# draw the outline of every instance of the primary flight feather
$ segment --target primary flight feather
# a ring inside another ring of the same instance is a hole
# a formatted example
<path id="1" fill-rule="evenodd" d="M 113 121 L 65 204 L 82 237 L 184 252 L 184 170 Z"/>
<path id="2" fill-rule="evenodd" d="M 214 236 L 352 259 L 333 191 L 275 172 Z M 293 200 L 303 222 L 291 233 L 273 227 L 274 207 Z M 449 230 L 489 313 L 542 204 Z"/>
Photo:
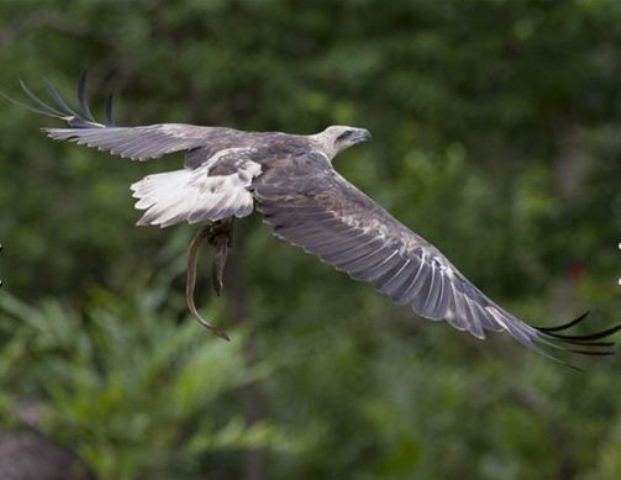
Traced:
<path id="1" fill-rule="evenodd" d="M 544 348 L 557 348 L 590 355 L 610 355 L 612 343 L 600 340 L 620 330 L 619 326 L 589 335 L 567 335 L 560 332 L 579 323 L 586 315 L 558 327 L 534 327 L 522 321 L 491 300 L 463 275 L 438 249 L 405 226 L 373 200 L 345 179 L 333 168 L 332 161 L 339 152 L 372 138 L 368 130 L 346 126 L 331 126 L 314 135 L 298 135 L 275 132 L 245 132 L 228 128 L 169 123 L 134 127 L 114 126 L 110 101 L 106 107 L 107 123 L 99 123 L 93 118 L 85 98 L 85 74 L 79 82 L 78 94 L 81 112 L 72 109 L 53 86 L 47 84 L 47 90 L 56 107 L 51 107 L 38 98 L 22 83 L 26 95 L 35 103 L 36 107 L 17 102 L 23 107 L 66 122 L 69 128 L 43 128 L 49 137 L 92 147 L 136 161 L 145 161 L 176 152 L 186 152 L 184 169 L 146 176 L 131 186 L 137 209 L 146 211 L 137 224 L 166 227 L 182 222 L 217 225 L 234 217 L 244 217 L 257 210 L 276 236 L 311 253 L 357 280 L 368 282 L 399 305 L 406 305 L 419 315 L 431 320 L 445 320 L 453 327 L 483 339 L 486 331 L 504 332 L 525 346 L 549 357 L 550 353 Z M 192 301 L 190 308 L 198 315 Z"/>

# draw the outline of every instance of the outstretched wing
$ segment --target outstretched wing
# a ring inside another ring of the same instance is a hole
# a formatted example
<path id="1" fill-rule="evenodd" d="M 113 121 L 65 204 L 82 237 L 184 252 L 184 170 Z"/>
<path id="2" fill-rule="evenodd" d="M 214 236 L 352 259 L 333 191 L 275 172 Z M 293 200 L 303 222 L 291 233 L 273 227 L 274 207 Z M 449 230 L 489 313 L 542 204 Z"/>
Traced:
<path id="1" fill-rule="evenodd" d="M 65 121 L 70 128 L 43 128 L 48 135 L 55 140 L 65 140 L 92 147 L 134 160 L 143 161 L 179 151 L 187 151 L 184 170 L 149 175 L 132 185 L 133 196 L 138 199 L 135 208 L 146 211 L 138 225 L 157 225 L 163 228 L 184 221 L 191 223 L 206 221 L 215 221 L 234 216 L 241 217 L 248 215 L 253 211 L 253 198 L 248 189 L 254 178 L 261 173 L 261 166 L 251 158 L 254 152 L 248 134 L 228 128 L 198 126 L 172 123 L 133 127 L 118 127 L 114 125 L 110 99 L 106 104 L 106 123 L 100 123 L 95 120 L 87 103 L 85 89 L 86 75 L 82 74 L 78 86 L 79 109 L 72 108 L 52 85 L 46 84 L 47 93 L 55 105 L 50 106 L 31 92 L 22 81 L 21 88 L 34 105 L 28 105 L 5 96 L 9 100 L 19 106 L 43 115 Z"/>
<path id="2" fill-rule="evenodd" d="M 106 103 L 106 120 L 104 124 L 95 120 L 86 99 L 86 73 L 83 73 L 78 84 L 79 109 L 72 108 L 58 90 L 50 84 L 46 84 L 46 91 L 54 105 L 51 106 L 32 93 L 24 83 L 20 84 L 26 96 L 35 104 L 29 105 L 2 94 L 6 98 L 21 107 L 49 117 L 65 121 L 69 128 L 42 128 L 50 138 L 61 141 L 68 141 L 106 151 L 132 160 L 143 161 L 158 158 L 164 155 L 181 151 L 190 151 L 186 163 L 187 168 L 195 168 L 208 159 L 213 153 L 239 142 L 240 132 L 230 128 L 197 126 L 187 124 L 169 123 L 132 127 L 119 127 L 115 125 L 112 116 L 111 96 Z"/>
<path id="3" fill-rule="evenodd" d="M 44 128 L 43 130 L 51 138 L 55 140 L 67 140 L 78 144 L 96 148 L 131 160 L 142 161 L 158 158 L 171 153 L 190 150 L 209 144 L 213 136 L 220 140 L 227 129 L 215 127 L 204 127 L 185 124 L 157 124 L 148 126 L 126 127 L 56 128 Z"/>
<path id="4" fill-rule="evenodd" d="M 290 158 L 276 163 L 253 183 L 253 189 L 257 210 L 264 214 L 265 222 L 271 225 L 276 236 L 301 247 L 354 278 L 371 283 L 376 289 L 387 295 L 397 304 L 408 305 L 419 315 L 432 320 L 444 320 L 457 329 L 466 331 L 483 340 L 486 331 L 506 332 L 523 345 L 549 356 L 540 346 L 558 347 L 580 353 L 599 355 L 613 353 L 601 347 L 611 347 L 612 343 L 595 341 L 617 331 L 620 327 L 584 336 L 567 336 L 556 332 L 577 324 L 583 317 L 572 323 L 554 328 L 537 328 L 527 324 L 508 312 L 492 301 L 464 276 L 439 250 L 399 222 L 380 206 L 338 174 L 320 153 L 312 153 L 305 157 Z"/>

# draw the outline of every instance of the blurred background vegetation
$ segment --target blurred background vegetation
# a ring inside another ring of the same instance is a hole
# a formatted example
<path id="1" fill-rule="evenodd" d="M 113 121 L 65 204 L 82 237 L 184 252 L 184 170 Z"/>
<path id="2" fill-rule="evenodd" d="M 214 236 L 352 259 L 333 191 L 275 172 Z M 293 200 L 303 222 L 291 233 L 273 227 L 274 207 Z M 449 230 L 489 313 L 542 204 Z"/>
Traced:
<path id="1" fill-rule="evenodd" d="M 439 323 L 426 322 L 298 250 L 279 242 L 254 218 L 237 225 L 235 252 L 226 275 L 224 298 L 212 296 L 205 257 L 198 299 L 206 315 L 233 334 L 230 344 L 209 335 L 188 317 L 183 300 L 185 249 L 197 227 L 137 228 L 128 185 L 148 172 L 179 168 L 180 155 L 139 165 L 92 150 L 49 142 L 37 129 L 54 123 L 3 102 L 0 108 L 0 274 L 5 284 L 0 294 L 0 462 L 7 478 L 188 479 L 439 479 L 621 479 L 621 363 L 617 357 L 581 363 L 588 372 L 583 375 L 544 360 L 497 334 L 482 342 Z M 19 78 L 41 93 L 45 78 L 71 96 L 81 70 L 89 67 L 94 108 L 101 106 L 106 93 L 116 93 L 117 122 L 130 126 L 170 121 L 311 134 L 332 123 L 369 127 L 376 140 L 340 155 L 336 168 L 407 224 L 442 249 L 473 281 L 508 309 L 536 324 L 553 324 L 592 309 L 592 328 L 618 321 L 620 308 L 621 172 L 621 4 L 618 0 L 274 1 L 175 0 L 107 1 L 3 0 L 0 4 L 0 89 L 19 96 Z M 33 476 L 11 477 L 5 472 L 30 467 Z"/>

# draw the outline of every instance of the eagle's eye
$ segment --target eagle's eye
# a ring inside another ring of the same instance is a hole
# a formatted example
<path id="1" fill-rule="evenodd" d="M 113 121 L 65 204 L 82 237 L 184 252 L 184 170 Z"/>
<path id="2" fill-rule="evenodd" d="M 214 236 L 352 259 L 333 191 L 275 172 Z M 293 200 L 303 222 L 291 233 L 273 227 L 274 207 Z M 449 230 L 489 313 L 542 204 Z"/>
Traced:
<path id="1" fill-rule="evenodd" d="M 346 131 L 340 134 L 336 139 L 336 143 L 342 142 L 343 141 L 349 137 L 350 135 L 354 133 L 354 131 L 352 130 L 346 130 Z"/>

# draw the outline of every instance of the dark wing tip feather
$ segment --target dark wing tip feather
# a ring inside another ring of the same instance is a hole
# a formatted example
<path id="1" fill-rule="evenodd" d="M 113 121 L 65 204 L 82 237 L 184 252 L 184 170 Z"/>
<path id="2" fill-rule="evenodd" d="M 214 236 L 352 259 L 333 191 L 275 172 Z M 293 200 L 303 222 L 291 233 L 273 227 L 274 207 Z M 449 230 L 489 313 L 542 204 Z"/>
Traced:
<path id="1" fill-rule="evenodd" d="M 569 349 L 570 352 L 584 355 L 593 356 L 607 356 L 616 354 L 616 352 L 614 351 L 599 351 L 589 350 L 573 349 Z"/>
<path id="2" fill-rule="evenodd" d="M 80 105 L 81 112 L 83 117 L 90 121 L 95 122 L 94 118 L 89 107 L 86 95 L 86 85 L 88 70 L 83 70 L 80 76 L 78 84 L 78 98 Z"/>
<path id="3" fill-rule="evenodd" d="M 113 118 L 113 95 L 111 94 L 106 97 L 105 104 L 105 106 L 106 126 L 110 127 L 114 127 L 116 125 Z"/>
<path id="4" fill-rule="evenodd" d="M 42 115 L 52 118 L 60 118 L 57 114 L 47 110 L 40 109 L 24 103 L 9 96 L 3 92 L 0 92 L 0 96 L 1 96 L 11 103 L 23 109 Z"/>
<path id="5" fill-rule="evenodd" d="M 599 341 L 611 336 L 621 330 L 621 325 L 617 325 L 600 331 L 582 335 L 570 335 L 558 333 L 577 325 L 585 320 L 589 312 L 585 312 L 584 314 L 569 322 L 553 327 L 534 327 L 538 333 L 537 340 L 544 345 L 557 349 L 577 354 L 589 356 L 604 356 L 613 355 L 616 353 L 613 348 L 616 345 L 611 341 Z"/>
<path id="6" fill-rule="evenodd" d="M 106 115 L 107 123 L 103 124 L 96 121 L 92 113 L 87 100 L 86 93 L 87 71 L 85 70 L 81 75 L 78 84 L 77 95 L 80 108 L 80 113 L 71 107 L 62 95 L 59 90 L 48 81 L 44 81 L 45 89 L 48 95 L 52 101 L 52 105 L 48 104 L 30 90 L 24 81 L 20 80 L 19 83 L 24 93 L 34 105 L 29 105 L 13 98 L 0 91 L 0 95 L 12 103 L 19 107 L 51 118 L 55 118 L 67 122 L 71 128 L 101 128 L 109 126 L 113 126 L 112 116 L 111 95 L 106 102 Z"/>
<path id="7" fill-rule="evenodd" d="M 63 111 L 68 113 L 79 118 L 79 114 L 71 107 L 69 105 L 56 87 L 48 81 L 44 80 L 45 89 L 48 94 L 51 98 Z"/>
<path id="8" fill-rule="evenodd" d="M 545 334 L 564 341 L 580 343 L 593 343 L 592 340 L 597 340 L 608 337 L 613 335 L 621 329 L 621 324 L 619 324 L 604 330 L 584 335 L 564 335 L 562 334 L 545 332 Z"/>
<path id="9" fill-rule="evenodd" d="M 581 322 L 589 315 L 590 311 L 587 311 L 575 319 L 563 324 L 552 327 L 541 327 L 535 326 L 535 328 L 540 331 L 550 333 L 548 332 L 553 332 L 565 330 L 574 326 Z"/>
<path id="10" fill-rule="evenodd" d="M 63 112 L 56 109 L 52 107 L 46 103 L 34 94 L 27 86 L 24 81 L 20 79 L 19 83 L 21 87 L 24 92 L 29 98 L 43 109 L 51 113 L 59 116 L 63 116 L 64 114 Z"/>

